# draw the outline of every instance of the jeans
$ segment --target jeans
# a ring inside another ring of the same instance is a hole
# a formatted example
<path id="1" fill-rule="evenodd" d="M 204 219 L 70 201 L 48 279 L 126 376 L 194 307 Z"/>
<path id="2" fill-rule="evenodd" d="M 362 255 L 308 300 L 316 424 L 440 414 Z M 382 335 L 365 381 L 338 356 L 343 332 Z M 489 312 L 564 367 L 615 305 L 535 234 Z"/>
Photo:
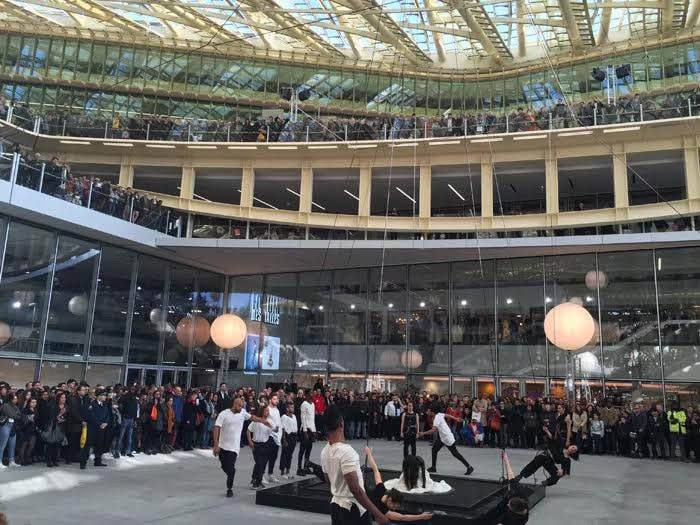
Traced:
<path id="1" fill-rule="evenodd" d="M 211 432 L 213 427 L 214 421 L 209 417 L 205 423 L 204 423 L 201 436 L 200 444 L 201 448 L 207 448 L 210 446 L 211 436 Z"/>
<path id="2" fill-rule="evenodd" d="M 132 440 L 133 437 L 134 421 L 133 419 L 122 419 L 122 423 L 119 432 L 118 442 L 115 449 L 122 454 L 126 454 L 133 453 Z M 125 435 L 126 437 L 126 441 L 124 441 Z"/>
<path id="3" fill-rule="evenodd" d="M 346 439 L 355 439 L 356 423 L 354 420 L 350 419 L 347 421 L 347 425 L 345 431 L 345 435 Z"/>
<path id="4" fill-rule="evenodd" d="M 356 439 L 365 439 L 367 435 L 367 423 L 366 418 L 355 422 L 355 432 L 353 437 Z"/>
<path id="5" fill-rule="evenodd" d="M 678 432 L 671 432 L 670 437 L 671 435 L 669 454 L 671 458 L 676 458 L 676 447 L 680 448 L 680 457 L 684 459 L 686 458 L 685 439 L 685 435 Z"/>
<path id="6" fill-rule="evenodd" d="M 16 435 L 11 435 L 13 427 L 15 423 L 10 423 L 8 422 L 0 428 L 0 462 L 2 458 L 6 447 L 7 448 L 9 464 L 15 461 L 15 457 Z"/>
<path id="7" fill-rule="evenodd" d="M 603 436 L 592 434 L 592 438 L 593 454 L 602 454 L 603 450 L 602 444 L 603 442 Z"/>

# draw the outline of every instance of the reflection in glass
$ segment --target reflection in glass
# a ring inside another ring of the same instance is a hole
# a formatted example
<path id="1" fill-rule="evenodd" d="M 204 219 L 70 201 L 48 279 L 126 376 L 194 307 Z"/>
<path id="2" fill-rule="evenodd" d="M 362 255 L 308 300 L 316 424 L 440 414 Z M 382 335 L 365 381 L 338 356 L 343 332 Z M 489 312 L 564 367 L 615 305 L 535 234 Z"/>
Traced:
<path id="1" fill-rule="evenodd" d="M 366 335 L 367 305 L 368 273 L 366 269 L 336 270 L 333 276 L 333 283 L 331 353 L 331 369 L 341 371 L 363 371 L 367 368 Z"/>
<path id="2" fill-rule="evenodd" d="M 161 335 L 164 331 L 174 331 L 175 327 L 167 323 L 167 314 L 164 309 L 165 265 L 162 260 L 140 255 L 138 263 L 138 273 L 128 357 L 129 363 L 157 364 Z"/>
<path id="3" fill-rule="evenodd" d="M 403 266 L 370 269 L 369 341 L 369 370 L 379 373 L 404 371 L 405 367 L 401 364 L 401 358 L 405 355 L 407 340 L 406 336 L 407 280 L 407 269 Z"/>
<path id="4" fill-rule="evenodd" d="M 594 254 L 578 254 L 574 255 L 545 257 L 545 307 L 547 311 L 564 302 L 571 301 L 581 305 L 590 313 L 598 328 L 598 307 L 597 290 L 595 284 L 589 281 L 589 288 L 586 284 L 586 277 L 590 271 L 595 272 L 596 263 Z M 600 342 L 601 332 L 599 328 L 592 340 L 576 354 L 577 363 L 577 377 L 602 377 L 602 362 L 600 350 Z M 550 376 L 565 376 L 567 372 L 567 358 L 574 359 L 571 353 L 560 349 L 550 343 L 548 349 L 549 354 Z M 608 325 L 604 325 L 601 335 L 609 342 L 610 335 Z M 573 366 L 570 361 L 569 368 Z"/>
<path id="5" fill-rule="evenodd" d="M 300 274 L 299 279 L 297 306 L 297 345 L 298 351 L 297 368 L 315 370 L 326 370 L 328 362 L 328 345 L 329 329 L 328 325 L 330 310 L 330 294 L 331 272 L 327 271 Z"/>
<path id="6" fill-rule="evenodd" d="M 449 317 L 448 294 L 449 265 L 445 263 L 440 264 L 418 265 L 410 267 L 409 272 L 409 348 L 402 361 L 408 372 L 416 373 L 421 372 L 430 373 L 449 372 Z"/>
<path id="7" fill-rule="evenodd" d="M 12 221 L 9 228 L 0 288 L 0 310 L 3 321 L 9 325 L 11 337 L 2 347 L 2 351 L 26 354 L 38 354 L 39 350 L 41 321 L 44 317 L 47 304 L 47 284 L 51 271 L 56 243 L 55 234 Z"/>
<path id="8" fill-rule="evenodd" d="M 606 285 L 600 287 L 601 325 L 611 333 L 603 338 L 603 357 L 606 377 L 622 379 L 660 379 L 658 331 L 654 277 L 653 256 L 651 251 L 600 254 L 598 258 L 601 285 L 604 277 Z"/>
<path id="9" fill-rule="evenodd" d="M 86 339 L 87 322 L 90 315 L 91 291 L 100 251 L 96 244 L 61 235 L 59 241 L 55 264 L 51 301 L 48 319 L 44 353 L 49 354 L 68 356 L 79 358 L 83 356 Z"/>
<path id="10" fill-rule="evenodd" d="M 115 385 L 121 383 L 122 371 L 122 367 L 119 365 L 95 364 L 93 363 L 86 366 L 86 381 L 91 385 Z"/>
<path id="11" fill-rule="evenodd" d="M 0 360 L 0 370 L 2 370 L 2 380 L 6 382 L 14 389 L 24 388 L 26 382 L 34 379 L 36 372 L 38 360 L 4 358 Z"/>
<path id="12" fill-rule="evenodd" d="M 496 375 L 496 353 L 494 331 L 494 303 L 495 299 L 494 272 L 494 261 L 473 261 L 452 264 L 452 367 L 453 373 L 468 374 L 478 373 Z"/>
<path id="13" fill-rule="evenodd" d="M 227 301 L 227 312 L 237 315 L 246 322 L 248 332 L 246 340 L 239 346 L 226 352 L 229 359 L 229 370 L 244 370 L 246 374 L 257 374 L 258 366 L 258 348 L 259 340 L 257 336 L 260 332 L 260 311 L 259 306 L 261 301 L 263 285 L 263 276 L 243 276 L 231 278 L 229 285 L 229 289 Z"/>
<path id="14" fill-rule="evenodd" d="M 170 270 L 170 279 L 166 321 L 166 328 L 163 332 L 164 342 L 163 364 L 171 366 L 182 366 L 189 364 L 189 355 L 197 345 L 199 332 L 197 325 L 198 320 L 194 318 L 194 277 L 195 273 L 192 269 L 171 263 Z"/>
<path id="15" fill-rule="evenodd" d="M 107 246 L 103 248 L 100 265 L 90 348 L 90 356 L 121 359 L 124 351 L 124 342 L 126 331 L 133 268 L 137 257 L 131 252 Z"/>
<path id="16" fill-rule="evenodd" d="M 41 365 L 40 374 L 40 380 L 44 385 L 55 386 L 70 379 L 74 379 L 78 381 L 82 379 L 84 366 L 82 363 L 76 362 L 50 361 L 43 361 Z"/>
<path id="17" fill-rule="evenodd" d="M 544 316 L 543 261 L 541 257 L 499 260 L 496 262 L 497 282 L 497 307 L 498 311 L 497 328 L 499 374 L 523 376 L 546 375 L 546 348 L 543 324 Z"/>
<path id="18" fill-rule="evenodd" d="M 670 250 L 657 250 L 655 254 L 656 258 L 661 337 L 663 353 L 664 376 L 667 381 L 700 381 L 700 265 L 700 248 L 680 248 Z"/>
<path id="19" fill-rule="evenodd" d="M 294 369 L 295 363 L 295 349 L 296 325 L 295 306 L 297 283 L 297 275 L 293 273 L 275 274 L 266 276 L 265 286 L 264 307 L 259 317 L 263 323 L 261 332 L 267 349 L 267 359 L 263 359 L 263 366 L 261 370 Z"/>
<path id="20" fill-rule="evenodd" d="M 208 322 L 205 326 L 202 322 L 202 327 L 198 329 L 198 335 L 194 339 L 195 345 L 192 360 L 192 366 L 207 369 L 217 368 L 214 361 L 219 355 L 219 349 L 209 336 L 209 329 L 212 322 L 223 313 L 225 278 L 218 274 L 202 271 L 198 271 L 197 276 L 197 290 L 194 301 L 195 305 L 195 314 Z M 205 380 L 204 376 L 198 379 Z"/>

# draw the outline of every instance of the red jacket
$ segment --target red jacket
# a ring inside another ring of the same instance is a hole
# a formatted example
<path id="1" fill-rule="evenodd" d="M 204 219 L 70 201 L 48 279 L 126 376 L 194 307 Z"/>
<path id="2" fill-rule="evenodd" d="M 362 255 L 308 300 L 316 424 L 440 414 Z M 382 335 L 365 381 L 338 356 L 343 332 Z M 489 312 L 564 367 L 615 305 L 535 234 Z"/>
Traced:
<path id="1" fill-rule="evenodd" d="M 326 401 L 324 397 L 319 394 L 315 394 L 312 399 L 314 406 L 316 415 L 324 415 L 326 408 Z"/>

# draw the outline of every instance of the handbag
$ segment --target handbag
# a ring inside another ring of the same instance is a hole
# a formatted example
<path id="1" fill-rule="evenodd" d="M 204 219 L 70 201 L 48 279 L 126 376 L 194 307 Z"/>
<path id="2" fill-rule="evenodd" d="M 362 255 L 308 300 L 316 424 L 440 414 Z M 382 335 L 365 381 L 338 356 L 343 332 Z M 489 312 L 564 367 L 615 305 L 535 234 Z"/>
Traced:
<path id="1" fill-rule="evenodd" d="M 53 444 L 62 443 L 67 439 L 59 426 L 54 423 L 49 427 L 40 433 L 41 439 L 48 444 Z"/>

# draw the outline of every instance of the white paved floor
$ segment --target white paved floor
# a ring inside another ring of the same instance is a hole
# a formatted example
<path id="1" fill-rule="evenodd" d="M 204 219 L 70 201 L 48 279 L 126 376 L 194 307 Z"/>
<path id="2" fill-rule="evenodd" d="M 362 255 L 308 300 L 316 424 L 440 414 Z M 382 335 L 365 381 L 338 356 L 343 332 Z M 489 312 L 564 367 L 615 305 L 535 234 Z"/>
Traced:
<path id="1" fill-rule="evenodd" d="M 102 525 L 161 523 L 172 525 L 211 524 L 278 525 L 282 523 L 330 524 L 329 518 L 320 515 L 256 506 L 253 491 L 248 488 L 252 466 L 251 452 L 244 448 L 239 460 L 234 499 L 225 499 L 223 473 L 209 451 L 150 456 L 138 455 L 133 459 L 107 460 L 109 468 L 80 470 L 75 466 L 47 469 L 42 465 L 0 472 L 0 510 L 8 515 L 10 525 L 74 525 L 78 523 L 98 523 Z M 584 456 L 573 468 L 573 476 L 548 491 L 547 498 L 534 509 L 530 523 L 541 525 L 614 524 L 699 524 L 700 465 L 617 458 Z M 474 476 L 495 479 L 500 476 L 500 464 L 498 450 L 461 449 L 476 469 Z M 402 451 L 400 444 L 375 441 L 372 445 L 380 466 L 400 468 Z M 458 475 L 462 473 L 461 465 L 455 465 L 448 451 L 443 451 L 438 462 L 438 471 Z M 510 450 L 509 454 L 515 470 L 519 470 L 534 455 L 533 451 Z M 428 444 L 420 444 L 418 453 L 429 459 Z M 317 458 L 323 444 L 316 443 L 313 456 Z M 365 442 L 353 442 L 359 451 Z"/>

